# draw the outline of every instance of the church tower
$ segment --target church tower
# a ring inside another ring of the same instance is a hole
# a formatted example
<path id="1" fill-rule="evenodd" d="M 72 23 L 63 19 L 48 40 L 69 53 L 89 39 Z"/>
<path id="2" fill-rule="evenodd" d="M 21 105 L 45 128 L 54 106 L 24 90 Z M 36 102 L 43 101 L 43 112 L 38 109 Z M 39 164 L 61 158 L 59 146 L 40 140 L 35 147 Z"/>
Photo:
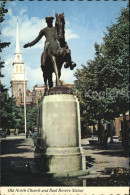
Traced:
<path id="1" fill-rule="evenodd" d="M 27 78 L 24 78 L 25 74 L 23 73 L 25 72 L 24 69 L 24 64 L 22 60 L 22 53 L 20 52 L 19 41 L 19 36 L 18 21 L 17 23 L 16 40 L 16 50 L 14 56 L 13 69 L 13 73 L 11 81 L 12 93 L 12 95 L 15 99 L 16 97 L 16 105 L 18 106 L 22 104 L 23 104 L 24 92 L 24 83 L 25 85 L 25 92 L 27 89 Z"/>

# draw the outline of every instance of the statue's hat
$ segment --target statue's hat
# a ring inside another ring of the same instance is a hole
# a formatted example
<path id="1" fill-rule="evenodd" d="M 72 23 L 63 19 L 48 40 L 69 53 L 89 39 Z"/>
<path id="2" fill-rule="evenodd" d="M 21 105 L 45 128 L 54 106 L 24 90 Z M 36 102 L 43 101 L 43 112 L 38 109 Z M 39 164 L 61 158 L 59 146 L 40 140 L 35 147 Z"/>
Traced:
<path id="1" fill-rule="evenodd" d="M 54 17 L 50 16 L 45 18 L 46 20 L 46 22 L 54 20 Z"/>

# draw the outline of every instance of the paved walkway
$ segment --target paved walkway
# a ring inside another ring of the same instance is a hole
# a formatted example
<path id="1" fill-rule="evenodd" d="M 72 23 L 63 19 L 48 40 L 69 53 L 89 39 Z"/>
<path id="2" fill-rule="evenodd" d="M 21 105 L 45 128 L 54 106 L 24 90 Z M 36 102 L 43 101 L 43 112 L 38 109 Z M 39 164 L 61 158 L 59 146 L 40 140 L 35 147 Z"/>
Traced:
<path id="1" fill-rule="evenodd" d="M 1 153 L 2 175 L 2 183 L 1 181 L 2 186 L 83 186 L 83 178 L 78 178 L 80 179 L 74 178 L 64 178 L 63 180 L 59 179 L 55 180 L 55 179 L 50 180 L 50 178 L 46 178 L 36 177 L 32 175 L 31 174 L 29 170 L 28 163 L 29 161 L 34 159 L 34 149 L 33 142 L 31 138 L 29 138 L 26 140 L 22 137 L 20 137 L 16 139 L 12 137 L 13 138 L 7 138 L 2 140 L 1 143 Z M 86 157 L 86 163 L 87 169 L 90 173 L 95 175 L 93 179 L 95 183 L 94 184 L 92 180 L 89 184 L 87 180 L 87 184 L 90 186 L 97 186 L 96 175 L 100 175 L 105 173 L 102 173 L 106 170 L 107 170 L 105 174 L 106 175 L 110 175 L 115 174 L 115 170 L 118 174 L 118 177 L 120 172 L 128 169 L 129 167 L 129 161 L 128 157 L 125 157 L 120 147 L 120 142 L 116 142 L 115 144 L 111 145 L 109 144 L 107 150 L 103 150 L 96 147 L 98 146 L 93 146 L 89 145 L 89 139 L 82 139 L 82 147 L 84 148 L 84 152 Z M 127 181 L 124 182 L 122 181 L 127 179 L 123 174 L 123 178 L 121 178 L 120 184 L 123 185 L 127 185 Z M 111 187 L 111 182 L 110 185 Z"/>
<path id="2" fill-rule="evenodd" d="M 119 140 L 114 140 L 114 142 L 113 144 L 109 144 L 109 142 L 106 150 L 101 149 L 96 146 L 93 146 L 89 144 L 89 139 L 82 139 L 82 145 L 84 149 L 85 156 L 87 157 L 86 160 L 88 160 L 88 167 L 87 167 L 91 174 L 93 171 L 94 173 L 102 171 L 106 168 L 129 168 L 129 161 L 128 157 L 125 157 L 124 154 L 123 150 L 121 148 L 121 142 L 117 141 Z M 89 163 L 90 161 L 90 165 L 94 165 L 91 167 L 89 167 Z"/>

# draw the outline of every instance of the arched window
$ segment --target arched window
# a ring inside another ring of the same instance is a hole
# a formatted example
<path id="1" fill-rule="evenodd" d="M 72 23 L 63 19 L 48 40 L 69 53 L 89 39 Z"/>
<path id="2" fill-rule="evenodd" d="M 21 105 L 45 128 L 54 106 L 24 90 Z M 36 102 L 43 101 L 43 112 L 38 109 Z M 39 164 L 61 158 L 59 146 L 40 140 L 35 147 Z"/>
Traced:
<path id="1" fill-rule="evenodd" d="M 20 89 L 22 89 L 22 84 L 19 84 L 18 87 Z"/>
<path id="2" fill-rule="evenodd" d="M 22 85 L 20 83 L 18 86 L 18 96 L 20 96 L 22 92 Z"/>
<path id="3" fill-rule="evenodd" d="M 19 97 L 21 94 L 21 89 L 19 89 L 18 94 Z"/>
<path id="4" fill-rule="evenodd" d="M 20 66 L 20 73 L 22 73 L 22 66 Z"/>
<path id="5" fill-rule="evenodd" d="M 18 66 L 16 66 L 16 72 L 18 72 Z"/>
<path id="6" fill-rule="evenodd" d="M 17 57 L 17 61 L 20 62 L 20 56 L 18 55 Z"/>

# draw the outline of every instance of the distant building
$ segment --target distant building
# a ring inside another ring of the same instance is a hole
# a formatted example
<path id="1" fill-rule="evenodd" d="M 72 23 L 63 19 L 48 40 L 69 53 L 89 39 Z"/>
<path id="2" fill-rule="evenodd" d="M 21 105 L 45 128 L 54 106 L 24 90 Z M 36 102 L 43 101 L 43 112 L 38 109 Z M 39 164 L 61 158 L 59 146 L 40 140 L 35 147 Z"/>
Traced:
<path id="1" fill-rule="evenodd" d="M 33 87 L 33 93 L 32 91 L 33 97 L 33 103 L 37 104 L 35 105 L 38 106 L 38 100 L 42 98 L 44 94 L 45 90 L 45 86 L 44 85 L 40 86 L 36 85 Z"/>
<path id="2" fill-rule="evenodd" d="M 122 128 L 123 130 L 123 117 L 121 114 L 120 117 L 116 118 L 115 118 L 114 122 L 115 134 L 116 136 L 120 136 L 121 130 Z M 129 121 L 130 119 L 129 112 L 127 112 L 126 115 L 126 129 L 129 129 L 130 127 Z"/>
<path id="3" fill-rule="evenodd" d="M 122 121 L 122 117 L 117 117 L 119 118 L 115 118 L 114 123 L 115 130 L 115 134 L 116 136 L 120 136 L 121 128 Z"/>
<path id="4" fill-rule="evenodd" d="M 65 84 L 67 83 L 63 84 L 63 86 L 65 86 L 71 89 L 73 88 L 74 84 Z"/>
<path id="5" fill-rule="evenodd" d="M 24 63 L 22 59 L 22 53 L 20 52 L 19 41 L 19 34 L 18 23 L 17 23 L 16 40 L 16 48 L 14 56 L 13 69 L 13 73 L 11 81 L 12 92 L 12 96 L 16 99 L 16 105 L 19 106 L 23 105 L 24 101 L 24 91 L 26 92 L 25 94 L 26 100 L 26 104 L 32 104 L 32 96 L 30 91 L 28 90 L 27 89 L 27 82 L 28 80 L 26 76 L 25 78 L 24 69 Z"/>
<path id="6" fill-rule="evenodd" d="M 33 87 L 33 93 L 32 91 L 33 97 L 33 103 L 37 104 L 35 105 L 38 106 L 38 101 L 44 96 L 45 90 L 45 85 L 40 86 L 36 85 Z M 73 85 L 74 84 L 62 84 L 62 85 L 67 87 L 71 89 L 72 89 Z"/>
<path id="7" fill-rule="evenodd" d="M 25 99 L 26 105 L 32 105 L 33 103 L 33 93 L 29 90 L 27 88 L 26 92 L 26 96 Z M 24 105 L 24 98 L 21 94 L 21 101 L 20 105 Z"/>

